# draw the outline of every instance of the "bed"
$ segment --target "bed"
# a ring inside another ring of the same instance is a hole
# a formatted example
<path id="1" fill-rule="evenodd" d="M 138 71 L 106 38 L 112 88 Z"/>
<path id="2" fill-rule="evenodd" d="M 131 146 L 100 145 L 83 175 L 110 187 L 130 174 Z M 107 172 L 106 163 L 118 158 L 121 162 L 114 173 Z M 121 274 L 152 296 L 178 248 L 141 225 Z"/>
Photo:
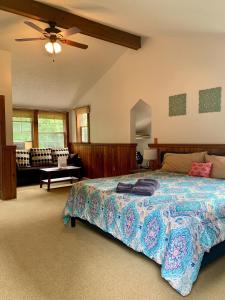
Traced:
<path id="1" fill-rule="evenodd" d="M 206 263 L 225 250 L 225 181 L 216 179 L 195 177 L 174 173 L 157 171 L 116 177 L 82 181 L 75 184 L 72 188 L 64 210 L 64 223 L 69 223 L 71 219 L 78 218 L 85 220 L 111 235 L 136 251 L 143 253 L 161 266 L 161 276 L 175 289 L 183 296 L 188 295 L 191 291 L 193 283 L 196 281 L 201 265 Z M 140 177 L 156 179 L 160 184 L 160 188 L 151 196 L 139 196 L 128 194 L 121 194 L 114 192 L 118 182 L 134 183 Z M 215 249 L 212 256 L 205 254 L 209 252 L 211 248 Z"/>

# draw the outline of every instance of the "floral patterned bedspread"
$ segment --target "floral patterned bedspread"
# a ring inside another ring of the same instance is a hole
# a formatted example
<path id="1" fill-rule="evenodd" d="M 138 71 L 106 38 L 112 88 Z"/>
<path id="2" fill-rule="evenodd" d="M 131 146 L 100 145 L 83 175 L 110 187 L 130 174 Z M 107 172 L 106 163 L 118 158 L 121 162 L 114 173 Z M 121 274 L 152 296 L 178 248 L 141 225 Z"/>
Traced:
<path id="1" fill-rule="evenodd" d="M 197 278 L 204 253 L 209 251 L 211 247 L 225 240 L 225 180 L 192 177 L 178 174 L 157 171 L 153 172 L 141 173 L 124 176 L 82 181 L 75 184 L 72 188 L 64 210 L 64 222 L 68 223 L 71 216 L 82 218 L 106 231 L 136 251 L 141 252 L 161 265 L 161 276 L 169 282 L 171 286 L 184 296 L 189 294 L 193 284 Z M 153 196 L 139 196 L 128 194 L 119 194 L 114 191 L 118 182 L 134 183 L 139 177 L 153 178 L 159 181 L 160 187 Z"/>

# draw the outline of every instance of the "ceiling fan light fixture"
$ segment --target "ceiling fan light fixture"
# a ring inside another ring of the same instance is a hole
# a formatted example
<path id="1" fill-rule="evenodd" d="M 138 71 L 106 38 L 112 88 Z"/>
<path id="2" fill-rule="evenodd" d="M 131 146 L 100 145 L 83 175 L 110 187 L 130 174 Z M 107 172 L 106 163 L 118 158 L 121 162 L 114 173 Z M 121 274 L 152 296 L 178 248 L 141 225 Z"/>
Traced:
<path id="1" fill-rule="evenodd" d="M 60 53 L 62 50 L 62 49 L 61 45 L 57 42 L 48 42 L 45 44 L 45 48 L 48 53 L 53 54 L 55 53 L 56 54 Z"/>
<path id="2" fill-rule="evenodd" d="M 81 31 L 80 29 L 76 27 L 72 27 L 63 31 L 56 27 L 56 23 L 54 22 L 49 22 L 49 26 L 45 29 L 40 28 L 39 26 L 29 21 L 25 21 L 25 24 L 39 32 L 42 33 L 42 37 L 36 38 L 26 38 L 14 39 L 18 42 L 37 41 L 43 40 L 47 40 L 46 44 L 45 45 L 45 49 L 46 51 L 54 56 L 62 51 L 62 47 L 61 44 L 63 44 L 75 47 L 82 49 L 87 49 L 89 45 L 87 45 L 66 39 L 65 38 L 65 37 L 70 35 L 80 33 Z"/>

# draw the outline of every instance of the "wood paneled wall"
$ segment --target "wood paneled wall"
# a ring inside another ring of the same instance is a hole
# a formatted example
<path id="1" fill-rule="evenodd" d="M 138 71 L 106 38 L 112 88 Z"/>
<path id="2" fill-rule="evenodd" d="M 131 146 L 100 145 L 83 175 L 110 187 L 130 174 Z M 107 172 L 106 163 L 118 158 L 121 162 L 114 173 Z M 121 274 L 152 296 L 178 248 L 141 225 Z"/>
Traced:
<path id="1" fill-rule="evenodd" d="M 190 153 L 206 151 L 210 154 L 221 154 L 225 155 L 225 144 L 149 144 L 150 149 L 151 148 L 156 148 L 158 152 L 157 164 L 159 168 L 160 166 L 161 168 L 162 160 L 161 162 L 164 153 Z"/>
<path id="2" fill-rule="evenodd" d="M 0 149 L 0 197 L 2 200 L 6 200 L 15 199 L 17 195 L 16 190 L 16 146 L 1 146 Z"/>
<path id="3" fill-rule="evenodd" d="M 16 198 L 16 146 L 7 146 L 6 143 L 6 137 L 5 114 L 5 100 L 4 96 L 0 96 L 0 198 L 4 200 L 7 200 Z"/>
<path id="4" fill-rule="evenodd" d="M 5 145 L 6 143 L 6 133 L 5 116 L 5 100 L 4 96 L 0 95 L 0 145 Z"/>
<path id="5" fill-rule="evenodd" d="M 82 160 L 84 165 L 85 172 L 85 176 L 89 178 L 96 178 L 114 176 L 129 174 L 130 170 L 137 168 L 136 161 L 136 144 L 100 144 L 90 143 L 91 144 L 76 143 L 70 144 L 70 149 L 72 153 L 78 153 Z"/>

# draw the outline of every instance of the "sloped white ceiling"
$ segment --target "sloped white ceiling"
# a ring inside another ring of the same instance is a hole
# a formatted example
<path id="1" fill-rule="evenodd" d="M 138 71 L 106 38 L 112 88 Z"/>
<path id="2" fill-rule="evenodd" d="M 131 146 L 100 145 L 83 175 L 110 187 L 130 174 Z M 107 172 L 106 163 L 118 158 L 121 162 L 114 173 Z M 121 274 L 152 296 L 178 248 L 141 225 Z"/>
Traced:
<path id="1" fill-rule="evenodd" d="M 103 23 L 115 26 L 128 31 L 141 34 L 147 36 L 153 36 L 157 34 L 175 34 L 179 33 L 183 34 L 200 33 L 225 33 L 225 1 L 221 0 L 135 0 L 42 0 L 38 2 L 44 2 L 53 5 L 61 7 L 70 11 L 91 19 L 103 22 Z"/>
<path id="2" fill-rule="evenodd" d="M 88 44 L 89 48 L 85 50 L 63 45 L 63 51 L 55 57 L 55 63 L 44 49 L 45 41 L 19 43 L 14 41 L 15 38 L 30 37 L 40 37 L 39 33 L 24 24 L 25 18 L 1 11 L 0 12 L 0 49 L 9 50 L 12 54 L 13 101 L 14 106 L 26 107 L 51 108 L 62 110 L 67 109 L 75 106 L 76 102 L 112 65 L 126 49 L 120 46 L 108 43 L 89 37 L 79 34 L 69 37 L 73 40 Z M 34 22 L 43 28 L 47 28 L 46 24 L 35 21 Z"/>
<path id="3" fill-rule="evenodd" d="M 55 64 L 43 49 L 44 42 L 16 43 L 13 38 L 20 37 L 35 37 L 39 34 L 22 23 L 26 18 L 0 11 L 0 49 L 11 50 L 13 61 L 12 67 L 13 73 L 13 103 L 19 106 L 42 107 L 53 107 L 57 109 L 63 109 L 73 107 L 78 99 L 83 95 L 94 85 L 125 51 L 133 51 L 125 48 L 79 34 L 70 38 L 88 44 L 89 48 L 85 51 L 67 46 L 63 46 L 63 52 L 56 57 Z M 51 5 L 56 6 L 94 20 L 147 37 L 153 37 L 157 35 L 163 35 L 218 34 L 223 38 L 225 31 L 225 1 L 219 0 L 168 0 L 96 0 L 47 0 L 39 2 L 45 2 Z M 38 23 L 44 28 L 45 24 Z"/>

